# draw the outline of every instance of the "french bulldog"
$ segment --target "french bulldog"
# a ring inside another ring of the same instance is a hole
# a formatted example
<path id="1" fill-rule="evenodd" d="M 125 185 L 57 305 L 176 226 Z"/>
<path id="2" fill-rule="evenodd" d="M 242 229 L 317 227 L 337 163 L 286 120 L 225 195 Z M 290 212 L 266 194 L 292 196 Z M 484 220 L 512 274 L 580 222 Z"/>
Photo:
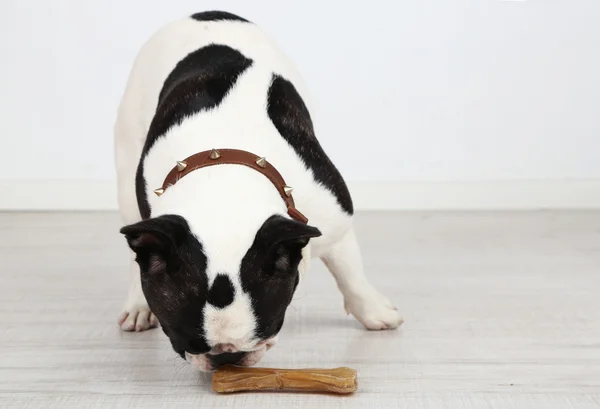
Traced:
<path id="1" fill-rule="evenodd" d="M 370 330 L 394 329 L 403 322 L 395 306 L 369 283 L 363 272 L 360 250 L 353 229 L 353 202 L 344 180 L 315 137 L 306 87 L 294 65 L 256 24 L 224 11 L 201 12 L 165 25 L 143 45 L 134 62 L 117 113 L 115 128 L 115 156 L 120 212 L 125 226 L 121 230 L 131 250 L 131 278 L 128 295 L 118 322 L 124 331 L 142 331 L 160 325 L 178 354 L 203 371 L 210 371 L 220 364 L 254 365 L 274 345 L 295 290 L 312 257 L 321 259 L 332 274 L 344 298 L 345 310 Z M 204 151 L 220 148 L 244 150 L 262 157 L 282 175 L 298 209 L 309 219 L 308 225 L 290 216 L 281 194 L 266 176 L 248 166 L 225 164 L 194 170 L 166 190 L 159 189 L 178 161 Z"/>

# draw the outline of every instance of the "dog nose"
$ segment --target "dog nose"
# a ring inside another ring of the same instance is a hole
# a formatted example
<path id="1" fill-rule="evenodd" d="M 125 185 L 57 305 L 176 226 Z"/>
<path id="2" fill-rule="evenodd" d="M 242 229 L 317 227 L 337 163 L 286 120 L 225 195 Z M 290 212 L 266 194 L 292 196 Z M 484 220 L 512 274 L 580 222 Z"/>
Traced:
<path id="1" fill-rule="evenodd" d="M 236 365 L 240 363 L 248 354 L 247 352 L 237 352 L 235 353 L 222 353 L 217 355 L 207 354 L 206 356 L 209 360 L 213 368 L 223 365 L 231 364 Z"/>
<path id="2" fill-rule="evenodd" d="M 239 352 L 238 348 L 234 345 L 230 343 L 224 343 L 222 344 L 218 344 L 214 346 L 210 352 L 210 354 L 217 355 L 215 354 L 228 353 L 234 353 Z"/>

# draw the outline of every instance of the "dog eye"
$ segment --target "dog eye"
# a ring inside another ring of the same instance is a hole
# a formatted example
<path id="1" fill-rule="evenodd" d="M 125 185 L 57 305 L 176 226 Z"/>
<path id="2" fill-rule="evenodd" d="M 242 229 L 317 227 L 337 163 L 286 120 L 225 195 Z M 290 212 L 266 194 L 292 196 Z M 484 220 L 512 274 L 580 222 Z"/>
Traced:
<path id="1" fill-rule="evenodd" d="M 151 274 L 159 274 L 164 272 L 166 268 L 166 264 L 164 260 L 160 257 L 156 255 L 151 255 L 149 260 L 148 273 Z"/>
<path id="2" fill-rule="evenodd" d="M 287 254 L 280 254 L 276 259 L 274 265 L 275 269 L 282 271 L 287 271 L 290 267 L 290 262 L 289 255 Z"/>

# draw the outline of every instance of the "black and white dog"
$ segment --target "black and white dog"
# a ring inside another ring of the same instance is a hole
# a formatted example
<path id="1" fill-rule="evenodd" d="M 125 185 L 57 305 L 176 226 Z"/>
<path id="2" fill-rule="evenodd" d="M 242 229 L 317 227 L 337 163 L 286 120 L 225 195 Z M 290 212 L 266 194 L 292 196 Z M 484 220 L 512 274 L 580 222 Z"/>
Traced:
<path id="1" fill-rule="evenodd" d="M 316 139 L 301 77 L 289 60 L 257 26 L 228 12 L 203 12 L 166 25 L 147 41 L 136 58 L 118 111 L 115 129 L 115 143 L 120 212 L 126 225 L 122 230 L 132 251 L 131 280 L 128 297 L 118 323 L 124 331 L 141 331 L 161 324 L 175 351 L 203 371 L 211 371 L 217 363 L 255 364 L 275 341 L 300 278 L 307 270 L 311 256 L 324 260 L 344 297 L 346 311 L 356 317 L 366 328 L 374 330 L 394 328 L 403 322 L 395 306 L 366 280 L 352 224 L 353 206 L 346 184 Z M 191 172 L 159 196 L 154 193 L 178 160 L 214 148 L 241 149 L 267 158 L 293 188 L 297 209 L 309 218 L 308 225 L 291 218 L 277 189 L 266 176 L 248 167 L 233 164 L 208 167 Z"/>

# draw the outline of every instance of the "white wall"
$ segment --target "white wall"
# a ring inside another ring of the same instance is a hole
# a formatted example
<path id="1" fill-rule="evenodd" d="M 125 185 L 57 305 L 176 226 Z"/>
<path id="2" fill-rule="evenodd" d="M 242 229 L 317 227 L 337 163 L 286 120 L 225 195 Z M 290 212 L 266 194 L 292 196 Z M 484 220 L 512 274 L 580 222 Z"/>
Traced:
<path id="1" fill-rule="evenodd" d="M 0 4 L 2 63 L 0 67 L 0 179 L 5 187 L 19 189 L 14 180 L 25 179 L 23 186 L 62 182 L 95 183 L 111 186 L 114 180 L 112 160 L 112 122 L 131 62 L 141 43 L 158 27 L 173 18 L 208 9 L 226 9 L 253 20 L 270 32 L 302 70 L 320 110 L 315 112 L 320 140 L 350 182 L 421 182 L 504 181 L 600 179 L 600 1 L 592 0 L 503 1 L 499 0 L 371 1 L 367 3 L 307 0 L 297 1 L 199 0 L 158 1 L 6 0 Z"/>

